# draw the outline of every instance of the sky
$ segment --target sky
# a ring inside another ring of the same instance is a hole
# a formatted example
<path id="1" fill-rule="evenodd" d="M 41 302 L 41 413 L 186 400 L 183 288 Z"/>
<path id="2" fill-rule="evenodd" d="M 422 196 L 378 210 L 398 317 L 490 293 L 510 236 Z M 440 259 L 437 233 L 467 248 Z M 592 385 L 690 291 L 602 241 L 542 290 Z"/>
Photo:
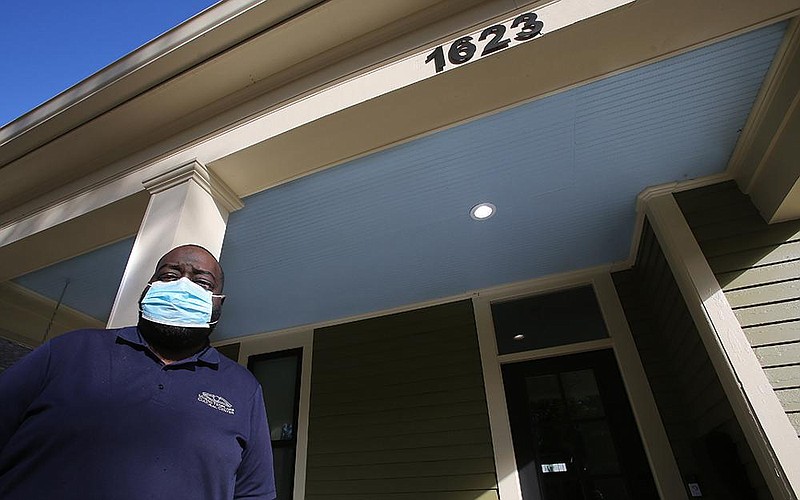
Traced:
<path id="1" fill-rule="evenodd" d="M 71 87 L 156 37 L 214 4 L 217 0 L 0 0 L 0 127 L 12 121 Z"/>

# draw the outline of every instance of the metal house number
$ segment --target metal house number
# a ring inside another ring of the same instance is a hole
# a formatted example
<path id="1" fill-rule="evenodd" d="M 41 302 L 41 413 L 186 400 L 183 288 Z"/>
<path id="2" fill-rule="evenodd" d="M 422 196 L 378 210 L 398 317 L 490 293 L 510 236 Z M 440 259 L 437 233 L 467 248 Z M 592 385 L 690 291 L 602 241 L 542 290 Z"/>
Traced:
<path id="1" fill-rule="evenodd" d="M 484 57 L 518 43 L 528 41 L 541 34 L 544 25 L 535 13 L 529 12 L 518 16 L 512 20 L 508 29 L 506 23 L 493 25 L 483 30 L 478 37 L 477 42 L 484 42 L 478 58 Z M 436 73 L 444 71 L 447 62 L 454 65 L 459 65 L 469 61 L 477 54 L 478 46 L 473 41 L 473 36 L 464 36 L 452 42 L 448 50 L 446 59 L 444 46 L 438 46 L 426 57 L 425 64 L 433 61 Z M 505 38 L 507 30 L 511 32 L 509 36 Z"/>

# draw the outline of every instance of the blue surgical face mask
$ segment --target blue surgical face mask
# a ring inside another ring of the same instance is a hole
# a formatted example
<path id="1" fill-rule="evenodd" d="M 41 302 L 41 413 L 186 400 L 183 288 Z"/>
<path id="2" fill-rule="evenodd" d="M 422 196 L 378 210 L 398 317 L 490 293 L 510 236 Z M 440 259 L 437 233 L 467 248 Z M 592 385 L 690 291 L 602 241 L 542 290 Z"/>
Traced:
<path id="1" fill-rule="evenodd" d="M 212 325 L 211 318 L 213 308 L 212 297 L 223 297 L 223 295 L 216 295 L 185 277 L 174 281 L 150 283 L 140 305 L 141 314 L 144 319 L 161 324 L 173 326 L 195 328 L 207 328 Z"/>

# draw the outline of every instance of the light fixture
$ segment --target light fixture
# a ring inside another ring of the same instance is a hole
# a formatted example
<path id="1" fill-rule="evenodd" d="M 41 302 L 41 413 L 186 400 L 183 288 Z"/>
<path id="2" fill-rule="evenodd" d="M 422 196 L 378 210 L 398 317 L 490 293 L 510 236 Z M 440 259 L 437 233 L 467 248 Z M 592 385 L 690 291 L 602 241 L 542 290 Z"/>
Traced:
<path id="1" fill-rule="evenodd" d="M 470 209 L 470 217 L 475 220 L 481 221 L 490 218 L 496 211 L 496 207 L 492 203 L 484 202 L 485 203 L 480 203 L 474 206 Z"/>
<path id="2" fill-rule="evenodd" d="M 513 340 L 519 341 L 524 340 L 525 337 L 524 334 L 518 334 L 513 337 Z"/>

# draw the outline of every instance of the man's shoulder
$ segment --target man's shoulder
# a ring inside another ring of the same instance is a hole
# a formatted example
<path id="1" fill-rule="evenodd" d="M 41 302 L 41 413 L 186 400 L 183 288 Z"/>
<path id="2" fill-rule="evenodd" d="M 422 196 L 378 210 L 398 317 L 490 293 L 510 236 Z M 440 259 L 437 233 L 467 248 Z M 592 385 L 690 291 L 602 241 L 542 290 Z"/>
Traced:
<path id="1" fill-rule="evenodd" d="M 113 344 L 121 331 L 134 327 L 119 329 L 103 329 L 95 328 L 74 330 L 55 337 L 49 341 L 52 349 L 67 349 L 80 348 L 88 345 Z"/>
<path id="2" fill-rule="evenodd" d="M 249 388 L 253 393 L 259 385 L 259 383 L 253 374 L 248 369 L 219 352 L 217 351 L 219 358 L 219 372 L 231 381 L 243 388 Z"/>

